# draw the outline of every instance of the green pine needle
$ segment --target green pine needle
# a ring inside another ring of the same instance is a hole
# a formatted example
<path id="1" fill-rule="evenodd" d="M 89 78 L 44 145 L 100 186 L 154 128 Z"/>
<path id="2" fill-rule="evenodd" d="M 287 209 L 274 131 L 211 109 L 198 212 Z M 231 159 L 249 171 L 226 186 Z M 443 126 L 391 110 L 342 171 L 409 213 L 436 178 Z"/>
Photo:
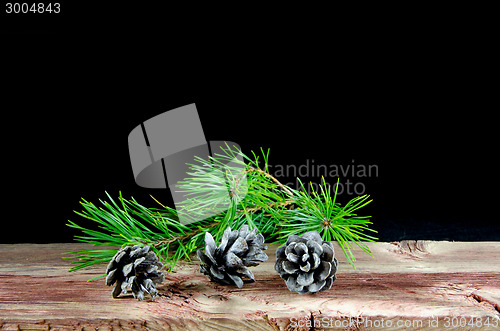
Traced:
<path id="1" fill-rule="evenodd" d="M 72 271 L 109 261 L 120 247 L 127 245 L 150 245 L 152 249 L 171 270 L 180 259 L 190 259 L 190 254 L 204 247 L 204 235 L 208 230 L 218 242 L 227 226 L 236 229 L 245 223 L 261 232 L 269 242 L 282 243 L 292 234 L 299 235 L 316 229 L 325 241 L 337 241 L 350 264 L 354 267 L 355 258 L 352 249 L 354 243 L 367 253 L 372 254 L 366 243 L 378 240 L 369 232 L 376 233 L 371 227 L 370 216 L 358 216 L 357 211 L 371 202 L 368 195 L 355 197 L 342 206 L 337 201 L 338 180 L 334 194 L 324 178 L 318 189 L 314 190 L 311 182 L 311 193 L 307 193 L 304 184 L 298 179 L 302 190 L 297 190 L 281 183 L 269 172 L 269 149 L 258 155 L 252 151 L 252 159 L 236 148 L 227 146 L 207 160 L 197 157 L 191 166 L 190 178 L 180 183 L 180 190 L 190 197 L 178 211 L 165 205 L 154 199 L 160 207 L 145 207 L 132 198 L 126 200 L 120 192 L 116 201 L 106 192 L 107 200 L 99 200 L 100 207 L 82 198 L 82 211 L 74 211 L 80 216 L 94 223 L 92 228 L 82 226 L 69 220 L 67 226 L 81 231 L 81 235 L 75 236 L 75 240 L 96 245 L 112 246 L 116 248 L 86 250 L 64 253 L 73 255 L 64 258 L 75 259 Z M 177 216 L 192 217 L 193 223 L 183 224 Z"/>

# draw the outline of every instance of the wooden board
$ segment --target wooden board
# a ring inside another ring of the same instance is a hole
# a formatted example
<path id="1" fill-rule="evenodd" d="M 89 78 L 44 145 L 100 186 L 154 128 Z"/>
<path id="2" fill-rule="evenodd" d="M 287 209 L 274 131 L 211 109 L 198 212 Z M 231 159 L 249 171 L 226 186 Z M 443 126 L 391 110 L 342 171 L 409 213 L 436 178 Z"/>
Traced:
<path id="1" fill-rule="evenodd" d="M 205 275 L 199 273 L 197 261 L 179 263 L 174 272 L 167 275 L 166 281 L 158 286 L 160 294 L 157 298 L 140 302 L 131 297 L 111 298 L 111 288 L 104 285 L 103 278 L 89 283 L 85 280 L 104 273 L 105 264 L 68 274 L 68 261 L 61 259 L 61 253 L 91 247 L 84 244 L 30 244 L 0 245 L 0 330 L 56 330 L 60 329 L 103 330 L 139 329 L 158 330 L 170 329 L 209 330 L 273 330 L 346 329 L 377 330 L 381 329 L 428 330 L 476 329 L 500 330 L 500 242 L 444 242 L 406 241 L 399 243 L 371 243 L 373 259 L 356 248 L 357 268 L 353 269 L 346 261 L 339 247 L 335 246 L 340 265 L 337 278 L 331 290 L 313 295 L 301 295 L 289 292 L 274 268 L 276 246 L 268 249 L 269 261 L 253 268 L 257 282 L 245 283 L 242 289 L 232 286 L 223 286 L 209 281 Z"/>

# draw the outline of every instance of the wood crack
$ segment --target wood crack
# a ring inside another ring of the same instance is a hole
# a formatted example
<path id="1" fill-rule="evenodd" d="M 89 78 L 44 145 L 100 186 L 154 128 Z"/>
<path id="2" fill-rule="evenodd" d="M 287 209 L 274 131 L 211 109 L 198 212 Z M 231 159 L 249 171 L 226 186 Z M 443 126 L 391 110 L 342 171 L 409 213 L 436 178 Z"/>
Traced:
<path id="1" fill-rule="evenodd" d="M 314 315 L 312 311 L 311 310 L 310 317 L 310 323 L 311 327 L 310 325 L 309 331 L 314 330 L 315 330 L 315 326 L 314 321 L 315 323 L 314 316 Z"/>
<path id="2" fill-rule="evenodd" d="M 493 307 L 496 311 L 496 312 L 500 314 L 500 307 L 499 303 L 497 303 L 482 296 L 474 292 L 472 292 L 467 296 L 472 298 L 475 300 L 480 304 L 485 303 Z"/>
<path id="3" fill-rule="evenodd" d="M 267 324 L 270 326 L 275 330 L 279 330 L 280 329 L 277 325 L 276 321 L 274 319 L 270 319 L 268 315 L 266 314 L 264 315 L 263 316 L 263 317 Z"/>

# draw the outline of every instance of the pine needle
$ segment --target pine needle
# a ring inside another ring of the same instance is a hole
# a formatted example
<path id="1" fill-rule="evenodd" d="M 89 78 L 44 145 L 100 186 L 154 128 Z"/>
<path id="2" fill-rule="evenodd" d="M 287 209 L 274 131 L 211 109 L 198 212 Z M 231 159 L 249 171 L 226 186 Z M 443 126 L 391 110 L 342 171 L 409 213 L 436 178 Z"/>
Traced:
<path id="1" fill-rule="evenodd" d="M 355 258 L 352 249 L 354 243 L 367 253 L 372 254 L 365 242 L 372 242 L 378 239 L 366 232 L 376 233 L 370 226 L 369 216 L 357 216 L 357 211 L 371 202 L 368 195 L 355 197 L 342 206 L 337 200 L 338 180 L 334 194 L 323 177 L 318 189 L 314 190 L 311 182 L 309 194 L 299 178 L 300 191 L 283 184 L 269 172 L 269 151 L 260 150 L 261 156 L 252 151 L 252 159 L 235 147 L 227 145 L 208 159 L 196 158 L 190 166 L 189 180 L 182 181 L 178 189 L 191 198 L 178 210 L 166 206 L 151 196 L 159 207 L 147 207 L 140 204 L 133 198 L 125 199 L 119 191 L 117 202 L 105 191 L 107 200 L 99 200 L 100 207 L 83 199 L 80 203 L 83 209 L 74 213 L 92 222 L 92 227 L 81 226 L 69 220 L 67 226 L 78 230 L 83 234 L 75 236 L 75 240 L 96 245 L 114 246 L 115 249 L 95 249 L 64 253 L 73 255 L 64 258 L 76 259 L 71 264 L 77 264 L 68 271 L 72 271 L 109 261 L 120 247 L 135 244 L 148 245 L 172 269 L 180 259 L 190 259 L 191 254 L 204 246 L 204 233 L 209 232 L 218 241 L 227 227 L 236 229 L 245 224 L 257 229 L 270 241 L 283 244 L 291 234 L 300 235 L 306 232 L 316 230 L 322 235 L 323 240 L 338 242 L 349 263 L 354 267 Z M 179 215 L 192 217 L 194 222 L 184 224 L 179 219 Z M 206 211 L 220 211 L 212 215 Z"/>

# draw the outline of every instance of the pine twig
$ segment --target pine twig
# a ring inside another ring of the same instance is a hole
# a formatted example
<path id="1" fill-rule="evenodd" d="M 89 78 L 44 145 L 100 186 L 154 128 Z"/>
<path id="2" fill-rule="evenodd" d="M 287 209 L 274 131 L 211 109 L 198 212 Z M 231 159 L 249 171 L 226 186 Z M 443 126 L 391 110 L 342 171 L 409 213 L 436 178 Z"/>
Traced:
<path id="1" fill-rule="evenodd" d="M 171 238 L 159 240 L 152 244 L 153 247 L 159 247 L 177 242 L 183 242 L 183 241 L 192 237 L 200 233 L 206 232 L 207 231 L 200 228 L 198 228 L 191 231 L 181 235 L 171 237 Z M 210 227 L 218 225 L 221 221 L 215 221 L 208 224 L 207 223 L 207 227 L 211 228 Z"/>
<path id="2" fill-rule="evenodd" d="M 189 258 L 189 254 L 200 248 L 203 243 L 203 233 L 208 231 L 216 238 L 220 237 L 226 227 L 237 228 L 246 223 L 269 238 L 276 238 L 279 243 L 285 242 L 288 236 L 294 234 L 299 235 L 309 231 L 318 230 L 325 241 L 338 241 L 349 262 L 354 266 L 354 257 L 351 250 L 353 241 L 369 255 L 371 249 L 362 241 L 376 241 L 375 237 L 368 235 L 366 231 L 377 232 L 370 228 L 369 216 L 359 216 L 354 212 L 370 203 L 367 195 L 353 198 L 343 207 L 336 201 L 337 191 L 332 195 L 324 180 L 317 190 L 307 193 L 301 181 L 302 191 L 296 190 L 283 184 L 269 172 L 268 162 L 269 150 L 265 153 L 261 149 L 264 162 L 264 168 L 259 167 L 259 157 L 252 152 L 256 159 L 252 160 L 238 150 L 236 152 L 228 148 L 208 160 L 199 158 L 194 160 L 198 163 L 192 166 L 191 178 L 183 182 L 182 187 L 185 193 L 203 197 L 179 212 L 161 203 L 152 197 L 162 208 L 150 208 L 142 206 L 135 199 L 126 200 L 120 194 L 118 204 L 106 193 L 110 202 L 101 201 L 103 207 L 97 207 L 93 204 L 82 199 L 83 211 L 76 214 L 95 222 L 99 229 L 85 228 L 69 220 L 68 226 L 79 230 L 84 234 L 74 237 L 78 241 L 99 245 L 119 246 L 137 244 L 149 245 L 173 267 L 180 257 Z M 184 224 L 179 221 L 179 213 L 200 212 L 214 204 L 227 201 L 228 191 L 230 205 L 228 209 L 216 215 L 192 223 Z M 107 260 L 114 254 L 114 250 L 86 250 L 76 252 L 77 265 L 71 271 L 86 267 Z M 235 157 L 240 155 L 248 164 Z M 235 163 L 236 167 L 225 167 Z M 245 186 L 241 184 L 246 177 Z M 246 194 L 238 196 L 239 191 Z M 190 207 L 199 210 L 193 212 Z"/>
<path id="3" fill-rule="evenodd" d="M 293 194 L 289 189 L 273 176 L 270 173 L 263 170 L 259 168 L 255 168 L 250 166 L 249 168 L 239 174 L 242 176 L 238 176 L 234 183 L 233 187 L 238 187 L 240 182 L 244 175 L 248 174 L 252 172 L 257 172 L 265 177 L 270 179 L 281 188 L 284 192 L 290 196 L 294 195 Z"/>

